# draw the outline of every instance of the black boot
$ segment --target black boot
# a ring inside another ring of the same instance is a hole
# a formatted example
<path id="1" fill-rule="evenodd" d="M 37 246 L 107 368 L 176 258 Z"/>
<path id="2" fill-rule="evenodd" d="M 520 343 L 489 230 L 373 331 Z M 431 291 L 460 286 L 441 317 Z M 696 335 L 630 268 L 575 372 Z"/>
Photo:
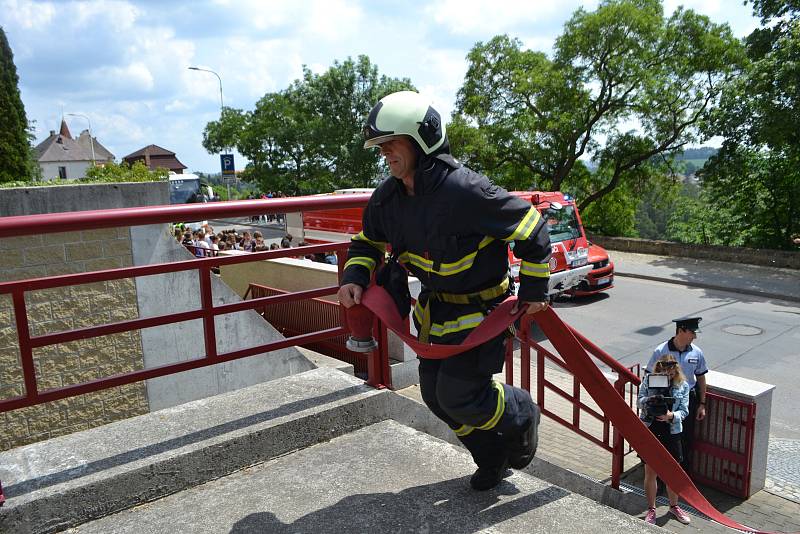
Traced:
<path id="1" fill-rule="evenodd" d="M 498 466 L 489 466 L 479 467 L 470 479 L 470 486 L 477 491 L 487 491 L 497 486 L 504 478 L 510 474 L 508 470 L 508 460 L 504 460 L 502 464 Z"/>
<path id="2" fill-rule="evenodd" d="M 508 444 L 508 458 L 510 467 L 517 469 L 522 469 L 529 465 L 535 456 L 538 444 L 538 427 L 540 420 L 540 408 L 534 404 L 532 406 L 532 413 L 528 421 L 520 433 L 513 437 Z"/>

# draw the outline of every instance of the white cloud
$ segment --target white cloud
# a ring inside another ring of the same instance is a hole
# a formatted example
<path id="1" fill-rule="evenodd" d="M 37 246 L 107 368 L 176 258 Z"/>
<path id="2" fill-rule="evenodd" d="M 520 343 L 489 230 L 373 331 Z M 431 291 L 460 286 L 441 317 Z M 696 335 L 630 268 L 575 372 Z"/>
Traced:
<path id="1" fill-rule="evenodd" d="M 443 0 L 425 9 L 434 21 L 456 35 L 495 34 L 517 31 L 524 31 L 526 27 L 542 27 L 550 25 L 555 21 L 561 21 L 566 18 L 576 9 L 581 6 L 588 10 L 596 8 L 599 0 L 587 0 L 581 1 L 571 0 L 556 2 L 497 0 L 492 1 L 480 0 Z"/>
<path id="2" fill-rule="evenodd" d="M 340 0 L 316 0 L 311 3 L 310 8 L 305 15 L 301 15 L 300 20 L 302 27 L 301 33 L 306 43 L 314 43 L 321 40 L 336 41 L 346 36 L 362 31 L 369 26 L 364 24 L 362 9 L 353 3 Z"/>
<path id="3" fill-rule="evenodd" d="M 0 19 L 15 56 L 23 100 L 29 118 L 37 121 L 39 140 L 58 127 L 62 111 L 88 114 L 96 137 L 119 157 L 153 142 L 174 151 L 193 170 L 213 170 L 219 167 L 218 157 L 206 153 L 201 145 L 203 127 L 219 117 L 219 85 L 214 75 L 187 70 L 189 65 L 206 66 L 222 76 L 225 104 L 250 111 L 265 93 L 282 90 L 302 75 L 302 64 L 321 74 L 335 61 L 366 54 L 386 77 L 407 77 L 448 116 L 452 110 L 467 67 L 465 56 L 477 40 L 485 41 L 502 32 L 521 39 L 526 48 L 549 52 L 564 23 L 579 5 L 592 11 L 598 1 L 535 2 L 468 0 L 413 1 L 400 4 L 362 0 L 201 0 L 190 2 L 155 2 L 148 0 L 49 1 L 0 0 Z M 749 14 L 750 8 L 722 0 L 685 0 L 680 2 L 720 22 L 728 21 L 738 36 L 749 32 L 738 29 L 758 24 Z M 665 12 L 670 13 L 681 0 L 666 0 Z"/>
<path id="4" fill-rule="evenodd" d="M 51 3 L 41 3 L 35 4 L 30 2 L 15 0 L 4 0 L 0 2 L 0 11 L 4 12 L 4 25 L 13 26 L 18 26 L 26 30 L 37 30 L 49 25 L 55 14 L 55 6 Z"/>

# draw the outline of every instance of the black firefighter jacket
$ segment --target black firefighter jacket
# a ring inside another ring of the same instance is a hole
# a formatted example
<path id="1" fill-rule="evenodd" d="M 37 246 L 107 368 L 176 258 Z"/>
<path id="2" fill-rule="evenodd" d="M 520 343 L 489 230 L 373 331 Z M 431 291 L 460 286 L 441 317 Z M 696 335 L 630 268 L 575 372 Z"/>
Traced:
<path id="1" fill-rule="evenodd" d="M 523 301 L 544 301 L 547 294 L 551 248 L 547 228 L 535 207 L 492 183 L 488 178 L 461 165 L 448 154 L 424 159 L 415 175 L 415 195 L 408 196 L 401 180 L 391 177 L 384 179 L 371 196 L 363 215 L 363 231 L 352 238 L 342 283 L 354 283 L 366 288 L 375 269 L 383 259 L 388 244 L 404 266 L 421 281 L 423 287 L 414 310 L 415 325 L 419 328 L 425 304 L 430 300 L 430 341 L 436 343 L 458 343 L 481 322 L 486 311 L 504 300 L 504 295 L 483 304 L 451 304 L 431 297 L 431 293 L 469 294 L 499 285 L 509 277 L 508 248 L 510 243 L 516 257 L 522 260 L 518 296 Z"/>

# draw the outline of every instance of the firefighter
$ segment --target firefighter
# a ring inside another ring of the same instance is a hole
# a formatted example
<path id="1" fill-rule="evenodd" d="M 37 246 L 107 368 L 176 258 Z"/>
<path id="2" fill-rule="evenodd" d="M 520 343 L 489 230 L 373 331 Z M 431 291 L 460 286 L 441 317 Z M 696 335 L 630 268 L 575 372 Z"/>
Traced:
<path id="1" fill-rule="evenodd" d="M 445 123 L 438 112 L 419 93 L 404 91 L 387 95 L 371 110 L 364 128 L 365 147 L 378 147 L 392 173 L 375 190 L 363 214 L 363 230 L 352 238 L 338 299 L 347 308 L 357 303 L 389 247 L 393 257 L 421 281 L 422 288 L 412 313 L 420 341 L 442 344 L 460 344 L 495 306 L 512 293 L 514 283 L 509 274 L 507 247 L 513 243 L 515 255 L 521 259 L 518 306 L 527 305 L 527 314 L 546 309 L 551 247 L 546 226 L 538 211 L 530 204 L 508 193 L 484 176 L 466 168 L 450 155 Z M 540 412 L 527 391 L 494 381 L 492 375 L 503 370 L 505 342 L 511 342 L 504 334 L 475 349 L 441 360 L 420 358 L 419 370 L 422 399 L 435 415 L 447 423 L 470 452 L 478 468 L 469 481 L 474 490 L 488 490 L 501 482 L 510 467 L 521 470 L 531 462 L 536 450 Z"/>
<path id="2" fill-rule="evenodd" d="M 708 368 L 703 352 L 698 346 L 692 343 L 697 338 L 701 317 L 685 317 L 673 320 L 676 324 L 676 333 L 672 338 L 656 347 L 645 369 L 648 374 L 653 371 L 656 361 L 668 354 L 672 355 L 679 364 L 690 388 L 688 405 L 689 409 L 688 416 L 683 423 L 683 429 L 681 434 L 683 455 L 682 467 L 688 473 L 691 467 L 691 454 L 694 437 L 694 422 L 705 419 L 706 413 L 706 375 Z"/>

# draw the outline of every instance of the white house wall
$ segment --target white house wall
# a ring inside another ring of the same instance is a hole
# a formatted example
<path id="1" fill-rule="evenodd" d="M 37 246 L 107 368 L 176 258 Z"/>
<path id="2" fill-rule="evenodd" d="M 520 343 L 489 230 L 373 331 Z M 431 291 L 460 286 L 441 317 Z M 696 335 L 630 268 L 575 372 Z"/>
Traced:
<path id="1" fill-rule="evenodd" d="M 67 179 L 70 180 L 76 180 L 85 177 L 86 171 L 90 165 L 90 162 L 86 161 L 72 161 L 68 162 L 40 162 L 39 164 L 42 170 L 42 175 L 44 180 L 52 180 L 60 178 L 58 170 L 61 166 L 66 167 Z"/>

